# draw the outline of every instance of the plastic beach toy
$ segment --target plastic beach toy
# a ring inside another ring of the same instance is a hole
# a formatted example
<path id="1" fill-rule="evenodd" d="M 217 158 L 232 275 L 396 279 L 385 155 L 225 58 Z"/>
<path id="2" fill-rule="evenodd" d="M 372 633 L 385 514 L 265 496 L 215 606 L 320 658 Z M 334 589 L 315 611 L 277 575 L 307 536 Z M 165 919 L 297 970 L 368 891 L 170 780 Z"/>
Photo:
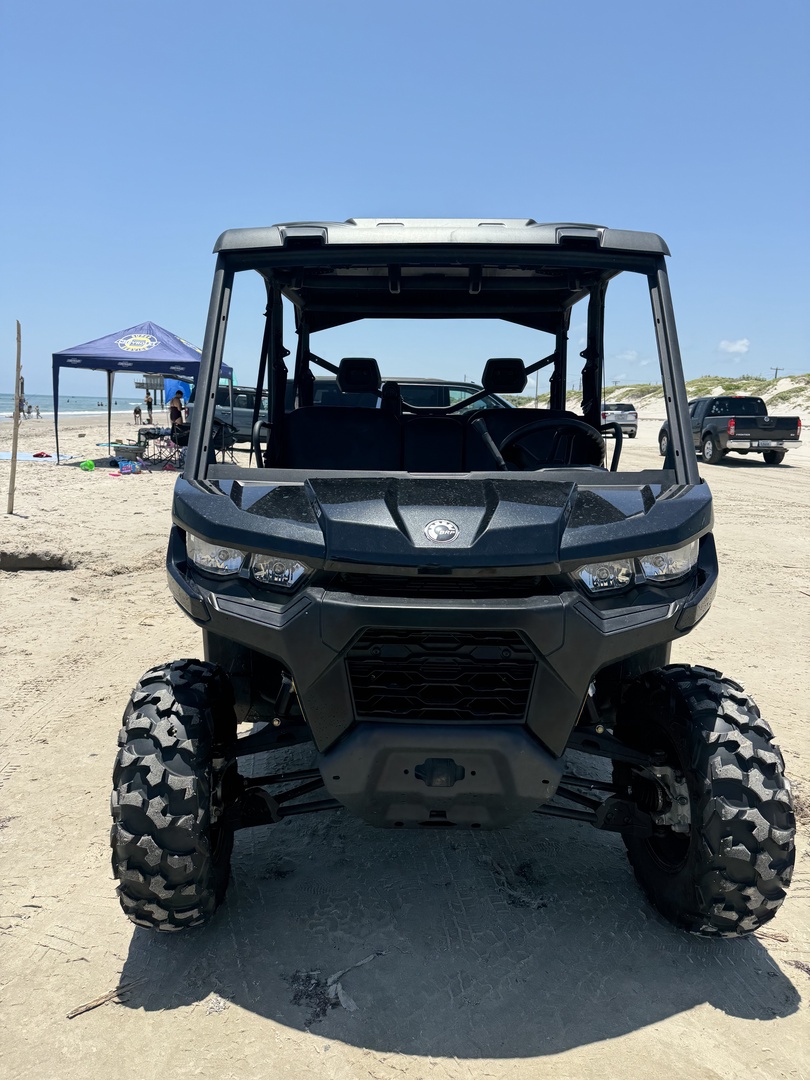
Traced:
<path id="1" fill-rule="evenodd" d="M 84 460 L 80 465 L 80 467 L 83 471 L 90 472 L 95 470 L 95 463 L 91 460 Z"/>

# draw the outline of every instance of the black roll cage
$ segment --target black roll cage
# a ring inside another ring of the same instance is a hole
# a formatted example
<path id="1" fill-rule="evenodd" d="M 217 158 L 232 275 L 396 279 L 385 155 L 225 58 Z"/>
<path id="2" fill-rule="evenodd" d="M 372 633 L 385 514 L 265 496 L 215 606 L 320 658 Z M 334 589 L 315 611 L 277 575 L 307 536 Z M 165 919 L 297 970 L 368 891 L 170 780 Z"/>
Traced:
<path id="1" fill-rule="evenodd" d="M 599 430 L 604 376 L 604 309 L 609 280 L 625 271 L 644 274 L 649 286 L 671 441 L 666 467 L 674 469 L 678 483 L 700 483 L 692 445 L 687 403 L 664 255 L 580 250 L 459 245 L 415 245 L 394 250 L 383 245 L 375 247 L 222 252 L 218 253 L 200 368 L 198 403 L 187 454 L 185 478 L 204 480 L 220 368 L 235 274 L 252 268 L 264 277 L 267 293 L 266 322 L 258 368 L 253 425 L 260 419 L 263 386 L 266 378 L 268 407 L 265 422 L 272 427 L 284 421 L 289 351 L 283 344 L 283 297 L 294 305 L 297 342 L 293 378 L 296 407 L 311 405 L 314 385 L 311 363 L 337 374 L 337 366 L 310 351 L 311 332 L 367 318 L 498 318 L 554 334 L 555 352 L 527 366 L 527 375 L 552 364 L 550 408 L 565 411 L 570 311 L 578 301 L 588 298 L 586 347 L 582 350 L 582 412 L 584 421 Z M 568 271 L 568 284 L 558 304 L 545 304 L 539 299 L 549 286 L 525 274 L 539 269 Z M 468 271 L 452 278 L 418 281 L 415 298 L 409 301 L 409 280 L 402 272 L 405 267 L 450 267 Z M 357 268 L 377 269 L 374 279 L 339 277 L 340 271 Z M 507 270 L 502 278 L 482 277 L 483 266 Z M 340 283 L 351 287 L 334 288 L 329 275 Z M 524 276 L 508 277 L 508 271 L 518 269 Z M 464 403 L 487 396 L 483 390 Z M 330 292 L 343 293 L 330 302 Z M 307 304 L 304 293 L 314 298 Z"/>

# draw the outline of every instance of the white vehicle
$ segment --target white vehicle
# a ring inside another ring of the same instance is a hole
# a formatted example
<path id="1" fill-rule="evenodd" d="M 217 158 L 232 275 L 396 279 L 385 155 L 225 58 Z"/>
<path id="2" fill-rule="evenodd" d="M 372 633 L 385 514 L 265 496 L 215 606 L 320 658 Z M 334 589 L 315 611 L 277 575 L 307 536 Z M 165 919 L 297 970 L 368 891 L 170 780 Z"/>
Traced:
<path id="1" fill-rule="evenodd" d="M 609 404 L 603 404 L 601 416 L 603 426 L 609 424 L 617 424 L 621 427 L 622 433 L 630 438 L 636 438 L 638 423 L 638 414 L 633 405 L 625 403 L 613 403 Z"/>

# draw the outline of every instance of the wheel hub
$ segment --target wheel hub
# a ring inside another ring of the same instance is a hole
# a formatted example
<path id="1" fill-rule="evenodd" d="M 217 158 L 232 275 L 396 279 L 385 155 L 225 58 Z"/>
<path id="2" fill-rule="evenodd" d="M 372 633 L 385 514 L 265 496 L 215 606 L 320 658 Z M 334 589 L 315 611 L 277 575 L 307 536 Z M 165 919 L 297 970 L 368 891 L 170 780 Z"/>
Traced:
<path id="1" fill-rule="evenodd" d="M 691 826 L 691 809 L 688 788 L 684 775 L 670 766 L 654 766 L 641 771 L 642 779 L 648 783 L 639 790 L 634 782 L 633 792 L 642 808 L 649 811 L 655 824 L 661 826 L 665 826 L 677 833 L 688 833 Z M 655 796 L 651 797 L 650 788 L 654 789 Z"/>

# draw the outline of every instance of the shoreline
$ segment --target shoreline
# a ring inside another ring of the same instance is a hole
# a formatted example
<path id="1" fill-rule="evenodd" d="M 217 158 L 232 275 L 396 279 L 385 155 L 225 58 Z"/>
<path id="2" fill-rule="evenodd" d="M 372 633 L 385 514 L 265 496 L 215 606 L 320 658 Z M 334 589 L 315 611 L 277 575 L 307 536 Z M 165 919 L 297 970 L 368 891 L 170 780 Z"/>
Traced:
<path id="1" fill-rule="evenodd" d="M 84 418 L 91 417 L 106 420 L 106 410 L 96 410 L 78 411 L 68 410 L 59 413 L 60 425 L 71 418 Z M 134 406 L 129 409 L 111 409 L 111 416 L 133 415 Z M 41 411 L 39 419 L 52 421 L 55 415 L 53 411 Z M 13 414 L 0 414 L 0 423 L 13 421 Z M 27 423 L 29 417 L 25 417 L 20 423 Z M 32 415 L 31 419 L 36 421 L 36 417 Z M 153 414 L 161 410 L 154 409 Z"/>
<path id="2" fill-rule="evenodd" d="M 102 460 L 110 455 L 107 445 L 107 414 L 93 414 L 71 413 L 59 415 L 59 433 L 60 455 L 74 460 L 90 458 Z M 45 452 L 54 455 L 56 447 L 56 435 L 52 416 L 47 418 L 43 415 L 41 421 L 27 419 L 19 424 L 19 452 Z M 111 442 L 116 443 L 136 443 L 141 425 L 135 423 L 132 411 L 113 413 L 111 419 Z M 0 451 L 11 451 L 13 424 L 4 419 L 0 424 Z M 165 412 L 154 410 L 154 420 L 157 425 L 166 427 Z M 8 458 L 1 463 L 8 467 Z"/>

